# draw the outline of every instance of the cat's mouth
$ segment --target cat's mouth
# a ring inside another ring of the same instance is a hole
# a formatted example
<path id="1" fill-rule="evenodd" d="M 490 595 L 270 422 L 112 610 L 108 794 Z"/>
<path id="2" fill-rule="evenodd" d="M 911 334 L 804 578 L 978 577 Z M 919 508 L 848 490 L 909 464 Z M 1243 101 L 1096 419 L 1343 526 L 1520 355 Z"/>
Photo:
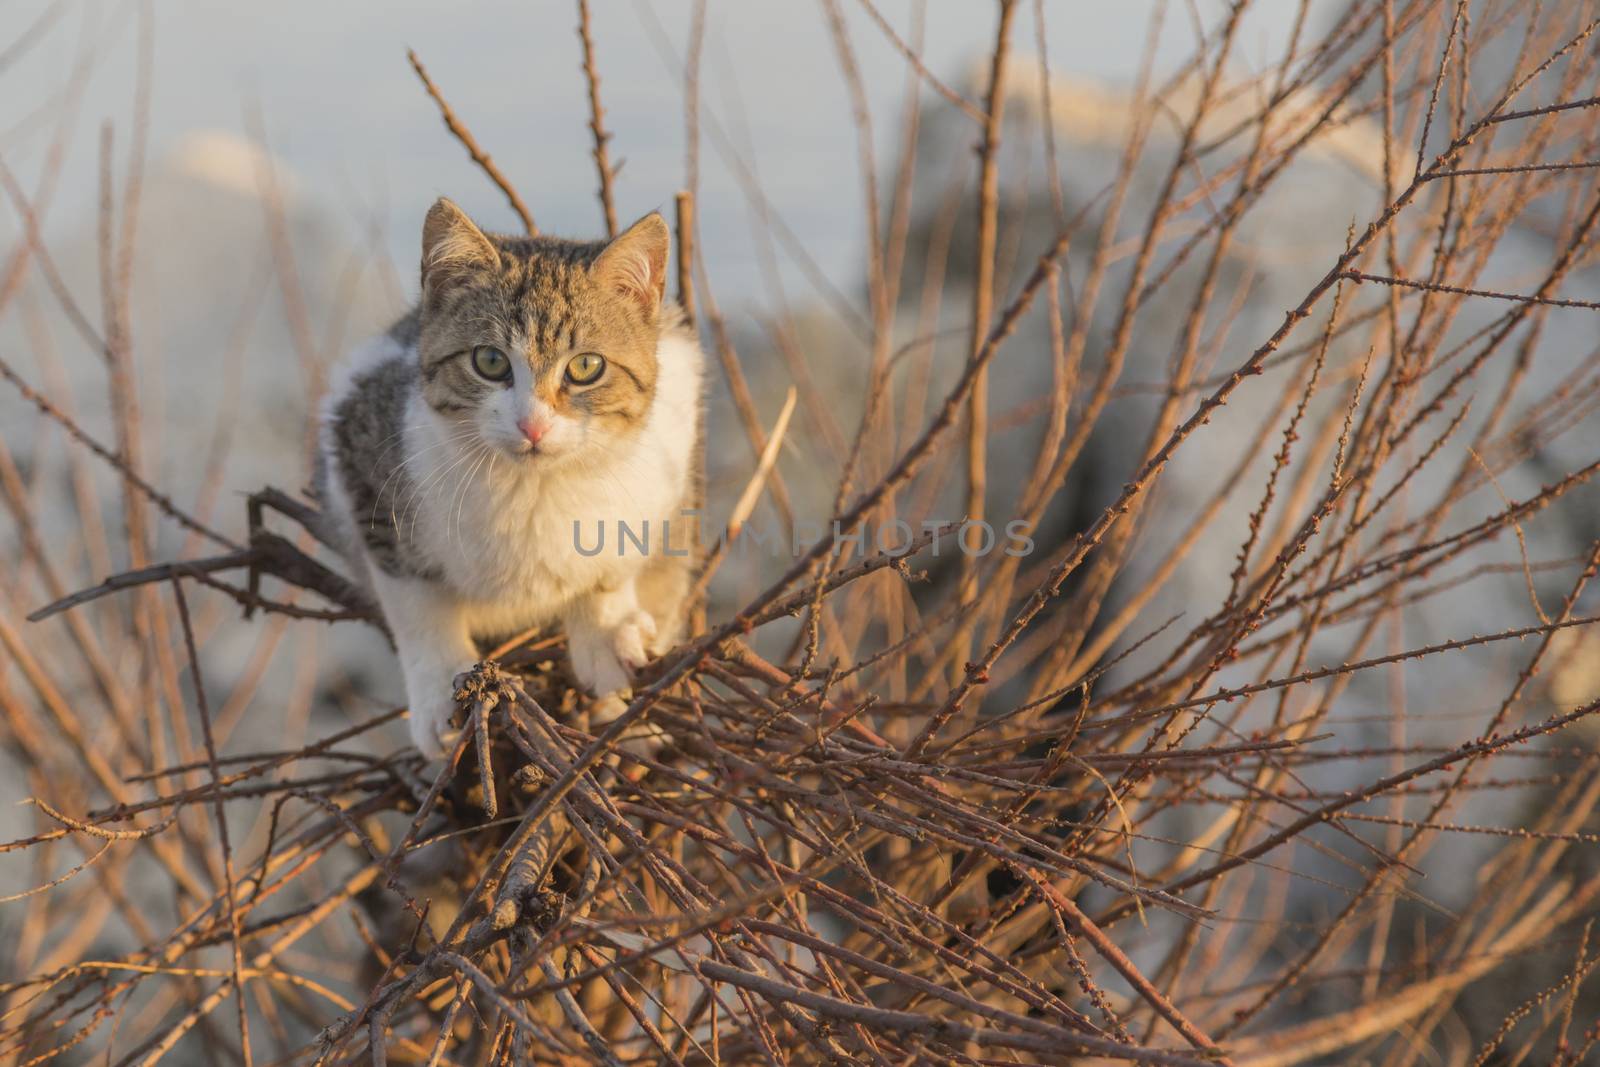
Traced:
<path id="1" fill-rule="evenodd" d="M 507 443 L 504 447 L 514 461 L 531 464 L 551 461 L 559 454 L 560 450 L 552 446 L 552 442 L 546 441 L 535 443 L 520 439 L 514 442 Z"/>
<path id="2" fill-rule="evenodd" d="M 495 451 L 502 454 L 515 461 L 532 461 L 543 457 L 550 453 L 550 442 L 544 441 L 536 443 L 519 434 L 514 435 L 494 432 L 483 434 L 483 441 Z"/>

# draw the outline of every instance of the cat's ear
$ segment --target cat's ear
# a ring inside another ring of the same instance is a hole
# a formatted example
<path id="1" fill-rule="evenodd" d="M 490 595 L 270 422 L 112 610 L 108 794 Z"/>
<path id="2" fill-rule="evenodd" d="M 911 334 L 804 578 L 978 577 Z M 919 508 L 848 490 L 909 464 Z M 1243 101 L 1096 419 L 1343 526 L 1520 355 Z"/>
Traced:
<path id="1" fill-rule="evenodd" d="M 609 287 L 635 302 L 649 319 L 654 319 L 664 296 L 667 260 L 670 248 L 670 230 L 660 213 L 651 212 L 611 241 L 590 268 L 592 276 L 601 284 Z"/>
<path id="2" fill-rule="evenodd" d="M 440 197 L 430 209 L 424 221 L 422 245 L 422 285 L 425 294 L 438 292 L 453 281 L 479 271 L 495 269 L 499 264 L 499 256 L 494 244 L 450 199 Z"/>

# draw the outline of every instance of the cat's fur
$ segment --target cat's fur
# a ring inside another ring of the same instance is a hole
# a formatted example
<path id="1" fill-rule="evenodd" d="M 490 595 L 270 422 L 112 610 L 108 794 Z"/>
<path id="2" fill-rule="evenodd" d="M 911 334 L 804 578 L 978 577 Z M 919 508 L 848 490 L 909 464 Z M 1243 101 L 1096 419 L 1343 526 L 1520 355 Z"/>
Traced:
<path id="1" fill-rule="evenodd" d="M 452 740 L 453 678 L 479 660 L 475 643 L 537 626 L 564 628 L 576 678 L 598 696 L 627 689 L 631 669 L 678 638 L 688 581 L 693 467 L 700 428 L 702 353 L 677 308 L 662 301 L 670 234 L 659 214 L 648 215 L 610 243 L 487 235 L 443 198 L 429 211 L 424 227 L 420 304 L 385 334 L 360 346 L 342 365 L 322 407 L 317 485 L 333 539 L 380 604 L 403 667 L 413 741 L 427 755 L 439 756 Z M 652 532 L 649 554 L 610 543 L 598 555 L 578 552 L 574 526 L 590 551 L 601 526 L 613 535 L 620 521 Z M 473 349 L 498 348 L 512 363 L 511 381 L 493 382 L 474 369 Z M 564 376 L 569 358 L 592 351 L 606 359 L 599 381 L 580 387 Z M 671 524 L 672 555 L 660 536 Z"/>

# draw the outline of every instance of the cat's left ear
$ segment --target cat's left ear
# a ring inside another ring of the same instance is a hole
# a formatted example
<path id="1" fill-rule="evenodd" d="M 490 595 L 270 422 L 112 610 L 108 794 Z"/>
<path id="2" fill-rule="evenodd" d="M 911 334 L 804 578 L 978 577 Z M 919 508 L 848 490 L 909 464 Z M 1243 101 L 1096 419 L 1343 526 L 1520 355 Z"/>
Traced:
<path id="1" fill-rule="evenodd" d="M 670 230 L 660 213 L 652 212 L 611 241 L 590 268 L 591 274 L 598 282 L 634 301 L 649 320 L 654 320 L 664 297 L 667 261 L 670 248 Z"/>

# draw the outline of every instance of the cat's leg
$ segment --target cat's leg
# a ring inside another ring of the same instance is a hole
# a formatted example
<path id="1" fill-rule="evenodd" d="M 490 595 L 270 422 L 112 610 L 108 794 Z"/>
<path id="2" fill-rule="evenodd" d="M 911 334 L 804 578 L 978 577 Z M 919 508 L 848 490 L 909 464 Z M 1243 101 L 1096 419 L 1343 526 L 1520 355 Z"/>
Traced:
<path id="1" fill-rule="evenodd" d="M 648 661 L 647 650 L 655 637 L 656 625 L 651 615 L 640 607 L 633 577 L 613 587 L 600 589 L 576 601 L 569 609 L 564 620 L 573 670 L 580 684 L 598 696 L 605 696 L 631 687 L 631 671 Z"/>
<path id="2" fill-rule="evenodd" d="M 454 743 L 457 732 L 451 723 L 456 710 L 454 678 L 473 667 L 478 659 L 464 610 L 457 599 L 442 585 L 420 579 L 390 576 L 373 567 L 373 584 L 394 639 L 403 674 L 409 708 L 410 735 L 417 748 L 428 758 L 441 758 Z"/>
<path id="3" fill-rule="evenodd" d="M 654 620 L 656 633 L 645 649 L 653 657 L 670 650 L 681 639 L 689 606 L 688 599 L 693 577 L 691 557 L 652 557 L 635 581 L 637 599 L 640 605 Z"/>

